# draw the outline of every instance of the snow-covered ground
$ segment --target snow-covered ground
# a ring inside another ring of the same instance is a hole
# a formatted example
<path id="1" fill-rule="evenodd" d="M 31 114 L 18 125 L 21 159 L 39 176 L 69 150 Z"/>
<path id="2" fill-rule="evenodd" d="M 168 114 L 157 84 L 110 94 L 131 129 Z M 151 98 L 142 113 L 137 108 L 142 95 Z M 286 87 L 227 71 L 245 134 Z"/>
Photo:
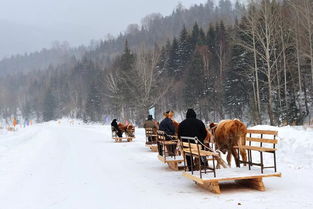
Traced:
<path id="1" fill-rule="evenodd" d="M 222 194 L 217 195 L 202 189 L 183 176 L 181 171 L 176 172 L 170 170 L 157 159 L 157 154 L 151 152 L 144 145 L 144 129 L 137 129 L 135 142 L 129 143 L 112 143 L 110 126 L 96 125 L 85 125 L 76 121 L 71 125 L 68 120 L 62 120 L 61 123 L 53 122 L 22 128 L 15 132 L 7 132 L 0 129 L 0 209 L 139 209 L 146 209 L 177 208 L 181 209 L 212 208 L 256 208 L 269 209 L 278 208 L 282 209 L 307 208 L 313 208 L 313 153 L 313 130 L 300 127 L 285 127 L 281 128 L 261 126 L 256 128 L 279 130 L 280 141 L 278 148 L 278 169 L 282 174 L 282 178 L 264 178 L 266 191 L 262 192 L 227 183 L 222 186 Z"/>

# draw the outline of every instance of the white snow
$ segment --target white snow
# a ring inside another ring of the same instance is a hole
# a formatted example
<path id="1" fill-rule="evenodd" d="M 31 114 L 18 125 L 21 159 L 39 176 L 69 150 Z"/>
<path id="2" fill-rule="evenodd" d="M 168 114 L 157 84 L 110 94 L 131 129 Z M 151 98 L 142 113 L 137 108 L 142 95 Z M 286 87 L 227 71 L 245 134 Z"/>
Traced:
<path id="1" fill-rule="evenodd" d="M 313 185 L 313 154 L 313 130 L 300 127 L 271 127 L 263 126 L 254 128 L 261 129 L 275 129 L 279 131 L 278 162 L 278 171 L 282 173 L 282 177 L 264 178 L 266 191 L 262 192 L 227 183 L 222 185 L 222 194 L 216 195 L 200 188 L 190 180 L 182 176 L 182 171 L 170 171 L 167 166 L 159 161 L 156 153 L 151 152 L 144 144 L 145 140 L 143 129 L 136 129 L 136 139 L 130 143 L 114 143 L 111 137 L 111 127 L 97 124 L 85 125 L 75 120 L 73 125 L 67 120 L 62 120 L 61 123 L 53 122 L 38 124 L 25 128 L 20 128 L 15 132 L 7 132 L 0 129 L 0 209 L 7 209 L 147 209 L 176 208 L 181 209 L 214 208 L 249 208 L 276 209 L 313 208 L 313 197 L 312 193 Z"/>

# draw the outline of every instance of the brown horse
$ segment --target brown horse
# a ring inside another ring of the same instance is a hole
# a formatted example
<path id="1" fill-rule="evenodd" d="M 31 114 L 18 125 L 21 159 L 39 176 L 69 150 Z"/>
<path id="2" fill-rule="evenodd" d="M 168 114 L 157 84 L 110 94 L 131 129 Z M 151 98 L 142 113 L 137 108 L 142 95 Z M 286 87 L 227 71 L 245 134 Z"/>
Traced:
<path id="1" fill-rule="evenodd" d="M 134 132 L 135 134 L 135 126 L 132 124 L 125 125 L 122 123 L 118 123 L 118 127 L 120 131 L 121 130 L 123 134 L 124 132 L 126 136 L 129 137 L 135 137 Z"/>
<path id="2" fill-rule="evenodd" d="M 204 144 L 209 147 L 211 147 L 210 144 L 214 143 L 214 137 L 210 130 L 208 129 L 206 129 L 207 133 L 207 135 L 205 139 L 204 140 Z"/>
<path id="3" fill-rule="evenodd" d="M 214 138 L 216 146 L 216 148 L 222 152 L 225 155 L 227 151 L 227 160 L 229 167 L 231 164 L 231 155 L 233 155 L 235 159 L 236 165 L 238 167 L 240 166 L 239 157 L 237 150 L 233 147 L 236 146 L 244 145 L 246 140 L 247 129 L 246 125 L 239 120 L 237 119 L 233 119 L 235 120 L 224 120 L 219 123 L 218 124 L 215 130 L 214 134 Z M 242 157 L 243 161 L 247 161 L 247 157 L 246 152 L 244 149 L 240 149 L 240 153 Z"/>

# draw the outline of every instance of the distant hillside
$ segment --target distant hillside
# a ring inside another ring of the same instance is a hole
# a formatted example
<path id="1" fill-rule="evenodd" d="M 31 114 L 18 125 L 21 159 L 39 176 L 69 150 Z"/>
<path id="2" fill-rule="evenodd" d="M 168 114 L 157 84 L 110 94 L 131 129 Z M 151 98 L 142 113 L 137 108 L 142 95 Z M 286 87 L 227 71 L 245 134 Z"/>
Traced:
<path id="1" fill-rule="evenodd" d="M 105 62 L 112 61 L 116 54 L 120 54 L 124 47 L 125 40 L 127 39 L 131 49 L 136 50 L 141 44 L 148 48 L 153 48 L 155 44 L 164 45 L 167 40 L 171 40 L 180 33 L 184 26 L 190 31 L 195 22 L 197 22 L 199 26 L 205 30 L 208 30 L 210 24 L 214 24 L 222 20 L 227 25 L 233 25 L 236 19 L 240 19 L 242 13 L 244 9 L 244 5 L 238 2 L 236 2 L 234 6 L 229 0 L 220 0 L 218 6 L 214 5 L 213 0 L 209 0 L 204 4 L 196 5 L 188 9 L 184 8 L 180 3 L 171 15 L 163 17 L 161 14 L 152 14 L 148 15 L 142 19 L 141 25 L 135 24 L 129 25 L 125 34 L 120 34 L 117 38 L 113 38 L 109 40 L 103 41 L 100 44 L 96 49 L 90 52 L 90 57 Z"/>
<path id="2" fill-rule="evenodd" d="M 239 10 L 243 8 L 242 4 L 236 3 L 233 7 L 229 0 L 221 0 L 218 6 L 214 5 L 212 0 L 208 0 L 206 4 L 196 5 L 188 9 L 179 4 L 172 14 L 164 17 L 159 14 L 151 14 L 143 18 L 141 24 L 135 24 L 129 25 L 125 33 L 115 38 L 108 38 L 108 40 L 102 41 L 95 47 L 90 45 L 88 49 L 83 47 L 77 49 L 71 48 L 64 44 L 59 44 L 50 49 L 44 49 L 40 51 L 24 55 L 18 55 L 7 58 L 0 61 L 0 75 L 12 74 L 20 72 L 26 73 L 36 70 L 46 70 L 50 65 L 55 66 L 66 63 L 68 60 L 73 58 L 80 59 L 84 53 L 85 55 L 91 59 L 95 59 L 104 65 L 109 65 L 116 56 L 121 53 L 124 47 L 125 40 L 128 40 L 130 48 L 134 50 L 139 48 L 139 46 L 143 45 L 147 48 L 151 48 L 157 44 L 164 44 L 167 40 L 171 40 L 178 35 L 184 26 L 190 31 L 195 22 L 204 29 L 206 30 L 210 23 L 214 23 L 220 20 L 223 20 L 225 24 L 233 24 L 236 17 L 240 14 Z"/>

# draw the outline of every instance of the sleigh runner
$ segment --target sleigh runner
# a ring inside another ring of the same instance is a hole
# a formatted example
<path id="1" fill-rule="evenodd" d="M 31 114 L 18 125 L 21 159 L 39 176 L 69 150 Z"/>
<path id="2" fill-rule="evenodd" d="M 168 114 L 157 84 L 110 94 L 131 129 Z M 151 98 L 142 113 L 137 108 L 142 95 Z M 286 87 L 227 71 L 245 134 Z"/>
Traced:
<path id="1" fill-rule="evenodd" d="M 216 172 L 216 177 L 213 176 L 212 173 L 207 173 L 202 175 L 202 178 L 200 178 L 200 171 L 196 171 L 192 173 L 190 172 L 183 172 L 183 176 L 195 182 L 197 185 L 214 193 L 219 194 L 221 193 L 220 185 L 223 182 L 233 181 L 238 184 L 261 191 L 265 191 L 265 187 L 263 182 L 263 178 L 270 177 L 281 177 L 281 173 L 275 172 L 265 172 L 262 174 L 260 174 L 259 169 L 253 168 L 249 170 L 246 166 L 241 168 L 237 168 L 217 169 Z"/>

